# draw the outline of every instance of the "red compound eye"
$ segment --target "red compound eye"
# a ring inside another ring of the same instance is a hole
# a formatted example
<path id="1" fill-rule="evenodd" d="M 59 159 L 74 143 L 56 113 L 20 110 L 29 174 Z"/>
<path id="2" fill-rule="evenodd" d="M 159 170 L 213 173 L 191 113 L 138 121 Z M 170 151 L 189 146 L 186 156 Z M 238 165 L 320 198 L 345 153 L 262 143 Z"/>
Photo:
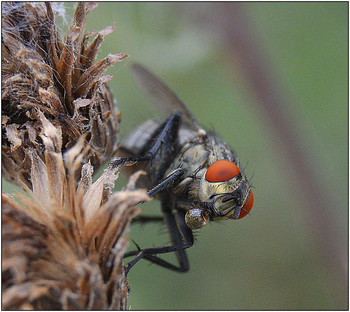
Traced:
<path id="1" fill-rule="evenodd" d="M 229 180 L 236 176 L 240 173 L 240 171 L 236 164 L 230 161 L 226 160 L 219 160 L 215 162 L 208 168 L 205 177 L 208 182 L 221 182 Z"/>
<path id="2" fill-rule="evenodd" d="M 244 217 L 249 213 L 252 208 L 254 201 L 254 199 L 252 191 L 250 190 L 249 198 L 247 203 L 243 206 L 243 209 L 241 209 L 240 215 L 238 219 L 240 219 Z"/>

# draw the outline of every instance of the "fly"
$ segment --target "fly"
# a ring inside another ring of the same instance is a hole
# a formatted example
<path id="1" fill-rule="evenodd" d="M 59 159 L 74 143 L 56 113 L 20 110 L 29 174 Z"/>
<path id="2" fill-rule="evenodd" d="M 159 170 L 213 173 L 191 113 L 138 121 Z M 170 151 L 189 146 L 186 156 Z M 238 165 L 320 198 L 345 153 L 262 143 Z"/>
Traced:
<path id="1" fill-rule="evenodd" d="M 120 150 L 122 156 L 112 161 L 111 166 L 117 166 L 124 164 L 139 164 L 130 168 L 135 171 L 140 167 L 148 173 L 141 185 L 149 190 L 147 194 L 160 200 L 164 221 L 169 231 L 171 245 L 153 248 L 141 249 L 127 253 L 125 257 L 136 256 L 128 265 L 127 271 L 142 258 L 166 268 L 179 272 L 185 272 L 189 270 L 189 263 L 185 250 L 194 244 L 193 231 L 201 228 L 211 221 L 235 219 L 240 219 L 246 216 L 252 208 L 254 199 L 250 184 L 243 171 L 238 158 L 229 145 L 217 136 L 214 131 L 206 131 L 200 127 L 196 119 L 180 99 L 158 78 L 145 68 L 140 65 L 134 64 L 133 70 L 140 85 L 153 100 L 158 109 L 171 115 L 161 123 L 152 119 L 145 122 L 129 135 Z M 178 264 L 175 265 L 158 257 L 157 254 L 175 252 Z M 160 217 L 140 217 L 139 221 L 159 221 Z"/>

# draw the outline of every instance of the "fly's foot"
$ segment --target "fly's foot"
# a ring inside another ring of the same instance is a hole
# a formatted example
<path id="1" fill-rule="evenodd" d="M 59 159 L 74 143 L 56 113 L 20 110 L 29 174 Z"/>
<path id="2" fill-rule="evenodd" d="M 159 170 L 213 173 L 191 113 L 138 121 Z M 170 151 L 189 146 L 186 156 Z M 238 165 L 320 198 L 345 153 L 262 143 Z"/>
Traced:
<path id="1" fill-rule="evenodd" d="M 137 161 L 134 157 L 124 157 L 126 158 L 119 157 L 112 161 L 109 165 L 110 166 L 113 168 L 115 168 L 123 164 L 126 166 L 130 166 L 134 165 Z"/>
<path id="2" fill-rule="evenodd" d="M 125 276 L 127 276 L 131 268 L 139 261 L 144 257 L 144 252 L 141 250 L 135 258 L 126 265 L 125 272 Z M 138 244 L 137 247 L 138 248 L 139 248 Z"/>

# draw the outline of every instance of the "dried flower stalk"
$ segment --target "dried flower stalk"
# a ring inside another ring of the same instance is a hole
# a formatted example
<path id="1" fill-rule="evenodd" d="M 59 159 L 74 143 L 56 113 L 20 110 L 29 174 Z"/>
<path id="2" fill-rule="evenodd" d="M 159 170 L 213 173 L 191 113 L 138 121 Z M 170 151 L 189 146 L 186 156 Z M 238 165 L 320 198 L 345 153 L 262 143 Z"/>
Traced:
<path id="1" fill-rule="evenodd" d="M 2 167 L 5 178 L 23 187 L 26 193 L 17 195 L 18 202 L 9 194 L 2 193 L 2 309 L 70 309 L 127 309 L 128 284 L 124 272 L 123 258 L 128 242 L 127 234 L 131 219 L 140 209 L 134 207 L 138 202 L 149 200 L 146 191 L 133 189 L 139 174 L 132 176 L 129 185 L 123 190 L 111 195 L 118 169 L 108 168 L 96 182 L 92 182 L 92 172 L 113 156 L 117 148 L 120 114 L 116 112 L 112 95 L 107 85 L 112 77 L 103 75 L 107 67 L 123 59 L 126 55 L 122 54 L 110 55 L 95 63 L 98 50 L 105 36 L 114 30 L 114 25 L 99 32 L 84 34 L 86 14 L 97 5 L 93 3 L 78 3 L 72 23 L 64 40 L 58 34 L 54 19 L 54 10 L 50 3 L 10 3 L 2 2 Z M 89 45 L 88 39 L 95 36 Z"/>

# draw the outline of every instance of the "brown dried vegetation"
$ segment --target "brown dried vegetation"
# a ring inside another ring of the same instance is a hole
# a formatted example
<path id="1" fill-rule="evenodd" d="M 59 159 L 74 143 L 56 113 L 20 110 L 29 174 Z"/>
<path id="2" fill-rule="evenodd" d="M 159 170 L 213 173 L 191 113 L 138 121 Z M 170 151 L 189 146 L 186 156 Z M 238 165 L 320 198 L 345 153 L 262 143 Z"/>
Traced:
<path id="1" fill-rule="evenodd" d="M 124 58 L 124 54 L 111 55 L 95 63 L 96 56 L 104 36 L 111 32 L 114 27 L 109 27 L 102 31 L 84 34 L 86 14 L 95 7 L 94 3 L 78 3 L 73 21 L 63 42 L 59 37 L 54 20 L 54 11 L 50 3 L 2 3 L 2 168 L 5 178 L 21 186 L 26 193 L 16 195 L 19 202 L 8 194 L 2 194 L 2 309 L 100 309 L 126 309 L 128 286 L 124 271 L 123 256 L 128 244 L 127 234 L 131 218 L 140 210 L 133 207 L 138 203 L 149 199 L 144 190 L 135 190 L 134 184 L 139 174 L 134 175 L 125 189 L 111 194 L 118 175 L 116 168 L 109 168 L 93 183 L 92 176 L 98 167 L 111 158 L 116 151 L 120 116 L 115 110 L 112 96 L 106 83 L 113 77 L 102 75 L 106 68 Z M 89 45 L 87 40 L 92 36 L 96 36 Z"/>
<path id="2" fill-rule="evenodd" d="M 135 175 L 125 190 L 111 194 L 117 174 L 115 169 L 107 169 L 97 181 L 92 183 L 93 168 L 89 162 L 82 167 L 81 179 L 76 187 L 74 171 L 80 168 L 80 162 L 87 150 L 84 146 L 84 138 L 80 139 L 77 144 L 63 155 L 55 147 L 53 143 L 61 135 L 59 130 L 47 122 L 48 128 L 44 127 L 45 137 L 45 161 L 42 161 L 37 152 L 32 153 L 32 167 L 31 172 L 33 191 L 27 188 L 27 193 L 17 195 L 21 203 L 17 203 L 9 194 L 2 194 L 2 309 L 103 309 L 126 309 L 128 286 L 124 273 L 123 256 L 128 244 L 127 233 L 131 218 L 139 211 L 132 206 L 148 199 L 145 191 L 134 189 Z M 41 113 L 41 118 L 45 118 Z"/>
<path id="3" fill-rule="evenodd" d="M 97 53 L 105 35 L 113 31 L 114 27 L 108 27 L 101 31 L 84 34 L 86 14 L 97 5 L 93 3 L 78 3 L 73 20 L 64 41 L 60 38 L 54 19 L 54 13 L 50 3 L 14 3 L 2 2 L 2 157 L 2 170 L 7 179 L 19 185 L 24 182 L 30 187 L 31 183 L 30 174 L 30 150 L 45 150 L 41 135 L 41 124 L 37 112 L 41 111 L 54 126 L 62 128 L 62 152 L 73 146 L 82 134 L 86 134 L 85 139 L 90 148 L 86 156 L 96 170 L 114 154 L 117 148 L 120 114 L 115 112 L 113 97 L 107 85 L 112 77 L 103 74 L 107 67 L 123 59 L 125 54 L 110 55 L 95 63 Z M 91 36 L 96 36 L 89 45 L 88 41 Z"/>

